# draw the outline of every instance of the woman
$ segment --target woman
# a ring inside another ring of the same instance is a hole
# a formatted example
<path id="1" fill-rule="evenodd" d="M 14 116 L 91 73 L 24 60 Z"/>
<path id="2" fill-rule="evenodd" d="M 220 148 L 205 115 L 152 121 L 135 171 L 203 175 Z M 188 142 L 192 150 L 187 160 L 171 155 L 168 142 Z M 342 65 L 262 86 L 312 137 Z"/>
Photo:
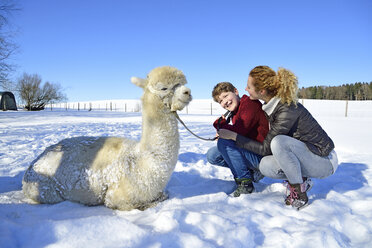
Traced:
<path id="1" fill-rule="evenodd" d="M 270 128 L 266 137 L 262 143 L 253 140 L 245 137 L 226 129 L 219 130 L 219 138 L 235 140 L 237 146 L 259 155 L 264 156 L 258 165 L 259 169 L 264 176 L 280 179 L 286 179 L 288 182 L 289 194 L 285 200 L 286 205 L 291 205 L 298 210 L 307 205 L 308 199 L 306 192 L 311 188 L 306 177 L 323 178 L 333 174 L 336 170 L 338 165 L 337 156 L 334 150 L 334 144 L 332 140 L 308 111 L 304 106 L 297 102 L 297 91 L 298 89 L 296 76 L 288 70 L 281 68 L 276 72 L 267 66 L 256 66 L 249 74 L 246 91 L 248 91 L 252 100 L 260 99 L 264 101 L 263 109 L 268 116 Z M 224 149 L 221 145 L 219 149 Z"/>

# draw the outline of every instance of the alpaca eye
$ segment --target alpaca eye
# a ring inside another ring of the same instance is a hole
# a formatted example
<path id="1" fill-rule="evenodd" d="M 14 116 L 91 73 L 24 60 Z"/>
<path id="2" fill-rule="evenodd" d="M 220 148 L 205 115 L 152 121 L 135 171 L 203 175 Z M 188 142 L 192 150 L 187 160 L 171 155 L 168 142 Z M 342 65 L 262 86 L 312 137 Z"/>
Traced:
<path id="1" fill-rule="evenodd" d="M 160 90 L 165 91 L 167 90 L 167 88 L 163 88 Z"/>

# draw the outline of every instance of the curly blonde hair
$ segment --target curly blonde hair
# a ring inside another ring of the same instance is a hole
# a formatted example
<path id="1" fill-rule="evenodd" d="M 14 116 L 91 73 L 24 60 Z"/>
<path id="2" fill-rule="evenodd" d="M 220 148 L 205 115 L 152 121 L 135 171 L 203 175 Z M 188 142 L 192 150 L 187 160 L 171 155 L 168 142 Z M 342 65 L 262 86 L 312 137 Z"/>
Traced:
<path id="1" fill-rule="evenodd" d="M 256 90 L 260 90 L 265 89 L 268 95 L 272 97 L 276 97 L 280 98 L 282 103 L 286 103 L 289 105 L 292 103 L 297 104 L 298 81 L 296 76 L 292 72 L 288 70 L 283 68 L 279 68 L 277 72 L 267 66 L 258 66 L 251 70 L 249 74 L 253 79 L 253 84 Z"/>

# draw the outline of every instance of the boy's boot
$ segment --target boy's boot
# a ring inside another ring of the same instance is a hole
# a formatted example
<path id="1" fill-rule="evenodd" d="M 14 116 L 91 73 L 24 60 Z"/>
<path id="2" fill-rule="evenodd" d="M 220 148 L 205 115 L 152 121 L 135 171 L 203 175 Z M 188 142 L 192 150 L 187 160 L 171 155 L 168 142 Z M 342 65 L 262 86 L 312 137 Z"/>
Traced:
<path id="1" fill-rule="evenodd" d="M 299 184 L 292 184 L 288 183 L 288 186 L 287 186 L 290 192 L 288 197 L 287 197 L 285 201 L 286 205 L 290 205 L 298 210 L 299 210 L 307 205 L 308 201 L 308 198 L 306 192 L 305 183 Z"/>
<path id="2" fill-rule="evenodd" d="M 252 176 L 253 180 L 253 182 L 257 183 L 258 182 L 262 179 L 264 178 L 264 177 L 259 170 L 257 170 L 249 169 L 250 172 Z"/>
<path id="3" fill-rule="evenodd" d="M 249 194 L 253 192 L 254 191 L 254 187 L 252 181 L 252 179 L 248 178 L 237 179 L 236 177 L 235 181 L 237 185 L 237 187 L 233 194 L 234 197 L 238 197 L 242 194 Z"/>

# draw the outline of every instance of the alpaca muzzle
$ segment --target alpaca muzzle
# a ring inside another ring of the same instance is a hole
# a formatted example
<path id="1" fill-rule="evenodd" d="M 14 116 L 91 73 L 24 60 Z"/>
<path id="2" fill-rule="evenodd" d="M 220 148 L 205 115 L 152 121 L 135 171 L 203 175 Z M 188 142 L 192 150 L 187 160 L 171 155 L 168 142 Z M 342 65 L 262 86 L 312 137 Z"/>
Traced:
<path id="1" fill-rule="evenodd" d="M 191 91 L 190 89 L 183 85 L 176 87 L 172 100 L 171 111 L 176 111 L 181 110 L 186 106 L 188 105 L 191 100 L 192 100 Z"/>

